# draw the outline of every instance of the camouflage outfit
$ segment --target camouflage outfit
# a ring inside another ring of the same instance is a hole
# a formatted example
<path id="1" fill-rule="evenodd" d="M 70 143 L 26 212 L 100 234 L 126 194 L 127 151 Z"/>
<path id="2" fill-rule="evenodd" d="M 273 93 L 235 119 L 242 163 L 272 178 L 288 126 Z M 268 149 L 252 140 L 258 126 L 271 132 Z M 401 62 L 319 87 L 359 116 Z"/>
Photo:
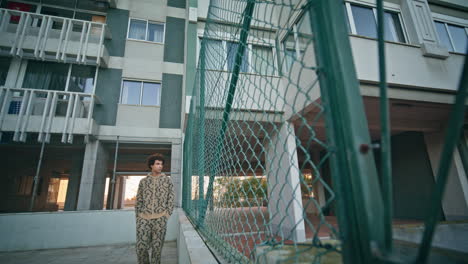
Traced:
<path id="1" fill-rule="evenodd" d="M 136 217 L 137 239 L 136 247 L 138 262 L 140 264 L 150 264 L 149 251 L 151 248 L 151 264 L 159 264 L 161 259 L 161 252 L 163 247 L 166 230 L 167 220 L 173 212 L 174 202 L 174 190 L 171 178 L 163 174 L 160 176 L 153 176 L 149 173 L 148 176 L 140 181 L 137 194 L 137 199 L 135 209 Z"/>

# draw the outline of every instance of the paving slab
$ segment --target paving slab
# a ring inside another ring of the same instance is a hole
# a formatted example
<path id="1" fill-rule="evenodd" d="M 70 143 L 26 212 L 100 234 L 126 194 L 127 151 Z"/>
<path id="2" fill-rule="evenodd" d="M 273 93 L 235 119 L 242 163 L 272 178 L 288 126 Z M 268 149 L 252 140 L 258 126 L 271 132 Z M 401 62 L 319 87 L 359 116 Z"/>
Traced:
<path id="1" fill-rule="evenodd" d="M 61 264 L 65 263 L 70 264 L 94 264 L 98 263 L 103 264 L 136 264 L 137 262 L 135 248 L 135 244 L 122 244 L 116 245 L 90 247 L 86 247 L 59 249 L 25 251 L 5 252 L 0 252 L 0 263 L 5 264 Z M 162 264 L 177 264 L 177 246 L 175 241 L 173 242 L 165 242 L 162 253 Z"/>

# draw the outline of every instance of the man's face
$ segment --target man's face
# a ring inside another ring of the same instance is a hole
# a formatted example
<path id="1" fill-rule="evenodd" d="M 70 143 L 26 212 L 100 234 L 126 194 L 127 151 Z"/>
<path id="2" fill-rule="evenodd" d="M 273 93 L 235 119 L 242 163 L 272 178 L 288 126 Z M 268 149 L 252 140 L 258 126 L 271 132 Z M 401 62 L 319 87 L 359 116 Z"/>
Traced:
<path id="1" fill-rule="evenodd" d="M 151 165 L 152 171 L 156 173 L 161 173 L 162 169 L 163 169 L 163 165 L 162 161 L 158 160 L 155 160 L 153 165 Z"/>

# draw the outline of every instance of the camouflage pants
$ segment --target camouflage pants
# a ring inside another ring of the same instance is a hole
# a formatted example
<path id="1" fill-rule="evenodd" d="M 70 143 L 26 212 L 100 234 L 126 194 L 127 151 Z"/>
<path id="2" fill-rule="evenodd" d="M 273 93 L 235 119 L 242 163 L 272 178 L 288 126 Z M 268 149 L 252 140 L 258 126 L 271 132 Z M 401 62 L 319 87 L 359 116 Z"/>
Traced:
<path id="1" fill-rule="evenodd" d="M 161 260 L 161 254 L 164 242 L 166 231 L 166 227 L 167 221 L 166 217 L 162 217 L 157 219 L 144 219 L 138 217 L 136 223 L 136 251 L 138 260 L 138 264 L 159 264 Z M 149 256 L 149 251 L 151 248 L 151 262 Z"/>

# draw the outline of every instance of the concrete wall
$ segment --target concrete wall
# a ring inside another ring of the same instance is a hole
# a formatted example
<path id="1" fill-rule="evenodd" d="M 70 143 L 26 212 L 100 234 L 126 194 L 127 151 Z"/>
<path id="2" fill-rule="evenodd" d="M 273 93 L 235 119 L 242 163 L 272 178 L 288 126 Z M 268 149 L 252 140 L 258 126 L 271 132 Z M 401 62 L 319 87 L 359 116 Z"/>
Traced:
<path id="1" fill-rule="evenodd" d="M 422 87 L 431 89 L 456 91 L 461 74 L 462 67 L 465 55 L 451 54 L 446 60 L 424 57 L 420 48 L 403 44 L 391 43 L 386 43 L 387 61 L 387 77 L 388 83 L 407 86 Z M 360 37 L 352 36 L 350 38 L 354 60 L 359 81 L 360 80 L 378 82 L 378 70 L 377 41 Z"/>
<path id="2" fill-rule="evenodd" d="M 183 264 L 189 263 L 196 264 L 212 264 L 219 263 L 207 247 L 202 239 L 192 225 L 186 216 L 184 211 L 182 209 L 178 209 L 178 236 L 177 240 L 178 254 L 178 263 Z"/>
<path id="3" fill-rule="evenodd" d="M 123 127 L 139 127 L 146 128 L 155 127 L 159 127 L 159 123 L 160 107 L 154 106 L 143 106 L 127 105 L 119 104 L 117 112 L 117 119 L 116 126 Z"/>
<path id="4" fill-rule="evenodd" d="M 468 223 L 459 223 L 455 224 L 439 224 L 436 229 L 434 236 L 432 245 L 435 247 L 449 249 L 461 252 L 468 253 Z M 420 225 L 416 226 L 406 225 L 401 226 L 393 227 L 393 238 L 395 239 L 419 244 L 421 242 L 422 236 L 424 230 L 424 226 Z"/>
<path id="5" fill-rule="evenodd" d="M 110 210 L 108 211 L 84 211 L 70 212 L 36 213 L 6 214 L 0 215 L 0 251 L 11 251 L 44 249 L 107 245 L 125 243 L 135 243 L 136 239 L 135 214 L 133 210 Z M 165 241 L 173 241 L 177 239 L 178 231 L 177 224 L 178 212 L 176 209 L 168 222 L 166 237 Z"/>
<path id="6" fill-rule="evenodd" d="M 431 204 L 429 203 L 434 184 L 431 166 L 425 145 L 423 134 L 418 132 L 408 132 L 392 137 L 392 157 L 394 209 L 394 217 L 400 219 L 409 219 L 422 220 L 426 217 L 428 209 Z"/>
<path id="7" fill-rule="evenodd" d="M 442 203 L 443 210 L 446 220 L 468 220 L 468 200 L 464 197 L 467 197 L 465 193 L 468 188 L 465 175 L 461 162 L 457 164 L 457 162 L 453 162 L 449 172 Z M 443 132 L 435 132 L 433 133 L 425 133 L 424 138 L 425 140 L 434 177 L 436 179 L 439 166 L 440 157 L 444 145 L 445 135 Z M 456 159 L 459 155 L 458 151 L 456 148 L 454 158 Z"/>

